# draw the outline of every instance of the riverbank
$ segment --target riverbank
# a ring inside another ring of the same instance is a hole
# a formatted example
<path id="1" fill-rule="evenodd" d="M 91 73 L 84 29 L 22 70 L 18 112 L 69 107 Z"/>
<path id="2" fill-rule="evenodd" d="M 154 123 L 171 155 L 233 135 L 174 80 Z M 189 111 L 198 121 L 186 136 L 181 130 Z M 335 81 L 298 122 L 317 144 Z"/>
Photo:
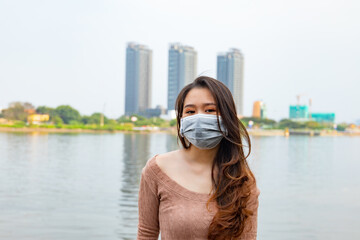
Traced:
<path id="1" fill-rule="evenodd" d="M 280 129 L 273 129 L 269 130 L 259 129 L 249 129 L 247 130 L 249 134 L 249 135 L 254 136 L 295 136 L 303 135 L 310 136 L 360 136 L 360 131 L 351 131 L 353 132 L 347 131 L 325 130 L 318 131 L 302 129 L 300 130 L 292 130 L 288 131 Z"/>
<path id="2" fill-rule="evenodd" d="M 112 131 L 108 130 L 103 130 L 83 129 L 76 129 L 56 128 L 29 128 L 25 127 L 21 128 L 3 127 L 0 127 L 0 132 L 4 132 L 23 133 L 36 133 L 34 132 L 43 133 L 102 133 L 121 132 L 133 132 L 131 131 L 124 131 L 116 130 Z"/>
<path id="3" fill-rule="evenodd" d="M 166 133 L 177 134 L 176 128 L 158 128 L 155 130 L 106 130 L 84 129 L 77 129 L 55 128 L 30 128 L 26 127 L 20 128 L 0 127 L 0 132 L 25 133 L 97 133 L 102 133 L 100 134 L 109 133 Z M 304 130 L 298 130 L 296 131 L 290 131 L 290 136 L 297 135 L 320 136 L 360 136 L 360 132 L 349 132 L 347 131 L 341 132 L 333 130 L 334 131 L 327 130 L 317 131 L 314 135 L 314 131 Z M 262 129 L 248 129 L 249 135 L 254 136 L 286 136 L 285 130 L 277 129 L 266 130 Z"/>

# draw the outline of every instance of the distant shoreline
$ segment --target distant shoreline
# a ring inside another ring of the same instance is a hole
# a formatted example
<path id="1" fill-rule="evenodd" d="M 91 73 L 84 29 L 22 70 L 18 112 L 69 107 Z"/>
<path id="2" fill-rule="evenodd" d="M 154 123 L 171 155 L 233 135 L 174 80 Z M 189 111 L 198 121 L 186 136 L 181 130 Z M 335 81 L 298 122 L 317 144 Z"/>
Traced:
<path id="1" fill-rule="evenodd" d="M 105 130 L 85 129 L 76 129 L 56 128 L 29 128 L 25 127 L 21 128 L 3 127 L 0 127 L 0 132 L 24 133 L 141 133 L 162 132 L 172 132 L 169 130 L 162 130 L 152 131 L 146 130 L 148 131 L 130 130 L 132 131 L 126 130 Z"/>
<path id="2" fill-rule="evenodd" d="M 169 128 L 157 130 L 142 130 L 144 131 L 134 130 L 129 131 L 127 130 L 103 130 L 81 129 L 76 129 L 54 128 L 28 128 L 26 127 L 22 128 L 0 127 L 0 132 L 23 133 L 83 133 L 94 133 L 98 134 L 111 133 L 145 133 L 143 134 L 150 133 L 166 133 L 177 134 L 176 128 Z M 277 129 L 268 130 L 260 129 L 248 129 L 249 135 L 254 136 L 285 136 L 285 130 Z M 316 131 L 321 136 L 360 136 L 360 132 L 349 132 L 327 131 Z M 307 130 L 299 130 L 295 132 L 304 133 L 302 134 L 296 134 L 299 135 L 309 135 Z M 289 135 L 292 136 L 292 134 Z"/>
<path id="3" fill-rule="evenodd" d="M 288 136 L 304 135 L 311 136 L 311 134 L 315 133 L 315 136 L 360 136 L 360 132 L 348 132 L 344 131 L 344 132 L 339 131 L 319 130 L 321 131 L 307 130 L 301 129 L 299 130 L 294 130 L 290 131 L 290 135 Z M 275 129 L 270 130 L 258 129 L 248 129 L 248 131 L 249 135 L 254 136 L 285 136 L 285 130 Z"/>

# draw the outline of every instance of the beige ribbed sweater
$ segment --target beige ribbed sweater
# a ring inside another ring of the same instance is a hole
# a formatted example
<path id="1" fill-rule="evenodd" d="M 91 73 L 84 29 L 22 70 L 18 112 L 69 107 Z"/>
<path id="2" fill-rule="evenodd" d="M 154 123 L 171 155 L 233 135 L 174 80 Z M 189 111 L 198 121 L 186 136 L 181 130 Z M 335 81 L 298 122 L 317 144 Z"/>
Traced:
<path id="1" fill-rule="evenodd" d="M 138 203 L 139 211 L 139 219 L 137 239 L 140 240 L 144 239 L 148 240 L 157 239 L 161 230 L 161 240 L 176 240 L 207 239 L 207 235 L 210 223 L 217 210 L 215 202 L 211 202 L 210 207 L 211 213 L 206 208 L 206 203 L 211 195 L 190 191 L 173 180 L 160 169 L 156 162 L 156 155 L 149 159 L 146 165 L 142 170 L 139 192 L 139 199 Z M 255 213 L 248 222 L 243 235 L 241 239 L 252 240 L 256 240 L 257 228 L 257 215 L 259 190 L 256 188 L 253 192 L 252 197 L 248 205 Z M 251 232 L 246 230 L 251 228 Z"/>

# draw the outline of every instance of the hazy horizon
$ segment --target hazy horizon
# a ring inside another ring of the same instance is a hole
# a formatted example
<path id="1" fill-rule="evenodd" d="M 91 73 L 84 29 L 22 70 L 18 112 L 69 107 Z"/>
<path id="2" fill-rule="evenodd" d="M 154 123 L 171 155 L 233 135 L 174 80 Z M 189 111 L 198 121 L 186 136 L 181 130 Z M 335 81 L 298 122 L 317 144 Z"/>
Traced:
<path id="1" fill-rule="evenodd" d="M 262 100 L 266 103 L 269 118 L 277 120 L 289 117 L 289 104 L 296 104 L 296 95 L 303 94 L 301 104 L 308 103 L 308 99 L 312 98 L 312 112 L 335 112 L 337 122 L 353 122 L 360 119 L 360 99 L 358 95 L 360 87 L 360 49 L 359 45 L 360 35 L 360 2 L 352 0 L 326 0 L 296 2 L 283 0 L 267 1 L 263 0 L 229 1 L 188 1 L 176 2 L 163 0 L 147 1 L 142 0 L 122 1 L 107 0 L 103 1 L 21 1 L 0 1 L 0 81 L 2 88 L 0 99 L 0 108 L 6 108 L 11 101 L 28 101 L 37 107 L 43 105 L 54 107 L 65 104 L 77 109 L 84 115 L 102 111 L 105 102 L 105 115 L 115 119 L 124 113 L 125 93 L 125 52 L 128 41 L 147 45 L 153 52 L 153 75 L 152 108 L 159 104 L 167 108 L 167 84 L 168 48 L 170 43 L 177 42 L 194 47 L 198 54 L 198 74 L 216 77 L 216 58 L 218 53 L 234 48 L 240 49 L 244 55 L 244 116 L 251 116 L 253 101 Z"/>

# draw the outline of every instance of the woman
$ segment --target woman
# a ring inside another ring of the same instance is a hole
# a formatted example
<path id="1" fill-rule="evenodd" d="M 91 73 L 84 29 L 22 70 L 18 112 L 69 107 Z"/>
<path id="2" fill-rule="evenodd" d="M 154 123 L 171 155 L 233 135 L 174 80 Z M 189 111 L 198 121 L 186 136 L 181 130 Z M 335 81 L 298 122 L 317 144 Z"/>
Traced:
<path id="1" fill-rule="evenodd" d="M 158 154 L 149 159 L 142 171 L 139 193 L 139 222 L 137 239 L 157 239 L 160 231 L 162 239 L 170 240 L 185 239 L 256 239 L 257 231 L 257 215 L 259 191 L 257 187 L 255 178 L 246 161 L 251 149 L 250 140 L 246 129 L 238 119 L 234 101 L 228 88 L 219 81 L 209 77 L 200 76 L 181 90 L 176 101 L 177 125 L 178 137 L 182 145 L 181 149 L 163 154 Z M 248 143 L 249 153 L 245 157 L 243 139 Z"/>

